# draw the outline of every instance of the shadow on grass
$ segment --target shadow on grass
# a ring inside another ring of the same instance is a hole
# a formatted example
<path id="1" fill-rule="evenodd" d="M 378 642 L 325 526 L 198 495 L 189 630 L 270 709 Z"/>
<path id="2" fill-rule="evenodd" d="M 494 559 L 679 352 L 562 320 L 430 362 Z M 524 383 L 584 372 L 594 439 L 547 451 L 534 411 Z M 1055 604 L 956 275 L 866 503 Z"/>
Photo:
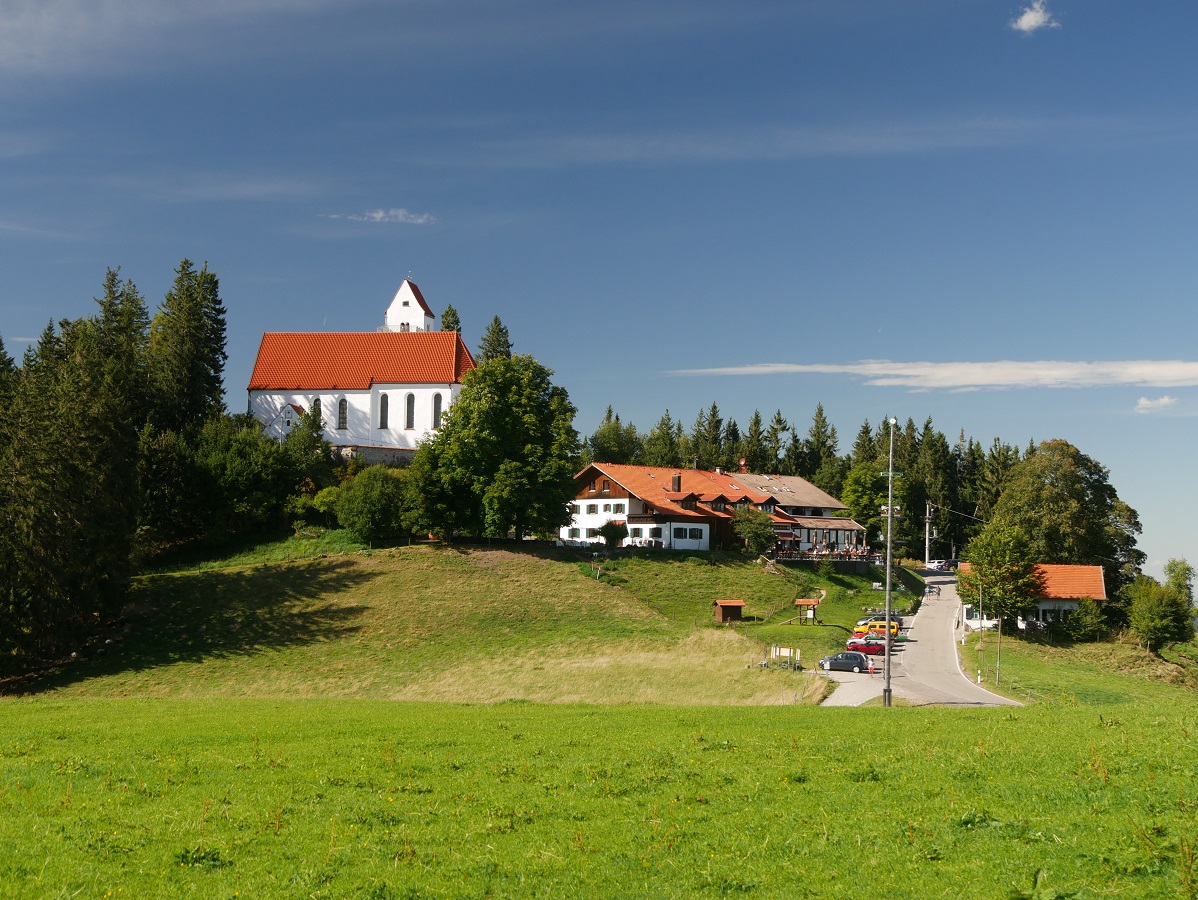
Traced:
<path id="1" fill-rule="evenodd" d="M 338 604 L 329 600 L 375 577 L 347 560 L 315 560 L 285 565 L 143 577 L 134 586 L 123 619 L 99 635 L 95 643 L 77 659 L 49 671 L 7 683 L 0 690 L 4 695 L 31 695 L 96 677 L 135 672 L 175 663 L 248 655 L 274 649 L 334 640 L 355 632 L 365 607 Z"/>

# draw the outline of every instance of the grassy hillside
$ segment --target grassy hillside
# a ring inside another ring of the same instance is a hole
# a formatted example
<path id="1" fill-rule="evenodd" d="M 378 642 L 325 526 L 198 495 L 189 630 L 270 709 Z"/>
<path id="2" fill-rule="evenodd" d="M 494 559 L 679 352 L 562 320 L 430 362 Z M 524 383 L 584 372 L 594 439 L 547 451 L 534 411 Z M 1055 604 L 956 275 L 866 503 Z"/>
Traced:
<path id="1" fill-rule="evenodd" d="M 766 618 L 793 618 L 792 600 L 800 590 L 816 590 L 820 580 L 786 571 L 770 574 L 754 563 L 687 558 L 623 560 L 596 572 L 589 560 L 529 546 L 510 548 L 423 546 L 292 558 L 278 548 L 179 571 L 138 578 L 124 624 L 82 661 L 15 691 L 97 697 L 339 697 L 475 702 L 522 699 L 550 702 L 721 704 L 817 703 L 826 689 L 825 681 L 803 674 L 759 670 L 763 642 L 800 646 L 809 661 L 839 645 L 847 629 L 764 625 Z M 746 599 L 749 624 L 734 629 L 712 625 L 711 600 L 727 595 Z M 829 613 L 849 623 L 860 611 L 845 585 L 827 584 Z"/>

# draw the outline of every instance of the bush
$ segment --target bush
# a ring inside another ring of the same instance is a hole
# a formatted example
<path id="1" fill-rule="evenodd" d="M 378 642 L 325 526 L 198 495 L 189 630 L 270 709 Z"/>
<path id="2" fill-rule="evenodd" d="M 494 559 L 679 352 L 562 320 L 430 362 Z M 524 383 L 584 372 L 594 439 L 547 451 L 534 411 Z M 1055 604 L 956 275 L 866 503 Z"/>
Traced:
<path id="1" fill-rule="evenodd" d="M 337 518 L 340 525 L 350 531 L 360 540 L 371 543 L 396 539 L 404 533 L 403 522 L 405 511 L 406 494 L 403 482 L 403 472 L 380 464 L 364 468 L 360 474 L 340 487 L 337 495 L 336 506 Z"/>

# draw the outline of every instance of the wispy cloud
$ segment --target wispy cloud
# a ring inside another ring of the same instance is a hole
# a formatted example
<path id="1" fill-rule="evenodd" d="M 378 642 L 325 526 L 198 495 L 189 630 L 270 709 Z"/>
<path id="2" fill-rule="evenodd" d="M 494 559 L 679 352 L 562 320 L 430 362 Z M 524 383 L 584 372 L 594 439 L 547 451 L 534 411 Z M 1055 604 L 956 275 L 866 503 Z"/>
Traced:
<path id="1" fill-rule="evenodd" d="M 1145 397 L 1140 397 L 1136 405 L 1136 413 L 1149 414 L 1173 407 L 1178 403 L 1177 398 L 1165 395 L 1156 399 L 1152 399 Z"/>
<path id="2" fill-rule="evenodd" d="M 898 122 L 879 121 L 806 126 L 733 124 L 718 132 L 670 131 L 654 130 L 568 134 L 530 134 L 526 126 L 518 138 L 485 140 L 460 144 L 457 151 L 417 159 L 429 163 L 524 168 L 641 164 L 646 165 L 781 161 L 812 158 L 906 156 L 944 152 L 1054 144 L 1082 148 L 1131 138 L 1142 141 L 1193 139 L 1193 122 L 1170 122 L 1107 116 L 1021 117 L 963 116 Z"/>
<path id="3" fill-rule="evenodd" d="M 251 19 L 269 16 L 293 17 L 343 5 L 336 0 L 206 0 L 202 3 L 174 3 L 157 0 L 0 0 L 0 71 L 57 74 L 86 71 L 99 66 L 111 71 L 139 52 L 154 52 L 179 45 L 169 38 L 182 31 L 211 25 L 220 31 Z"/>
<path id="4" fill-rule="evenodd" d="M 431 224 L 437 220 L 431 213 L 415 213 L 403 208 L 380 209 L 382 208 L 359 213 L 347 214 L 326 214 L 326 218 L 343 219 L 351 221 L 375 223 L 395 223 L 419 225 Z"/>
<path id="5" fill-rule="evenodd" d="M 1010 27 L 1025 34 L 1031 34 L 1045 28 L 1059 28 L 1060 26 L 1047 8 L 1047 0 L 1033 0 L 1032 4 L 1022 9 L 1019 15 L 1010 22 Z"/>
<path id="6" fill-rule="evenodd" d="M 926 390 L 966 391 L 983 389 L 1111 387 L 1117 386 L 1172 387 L 1198 386 L 1198 362 L 1176 360 L 1080 361 L 907 362 L 865 360 L 847 364 L 760 364 L 674 371 L 675 375 L 762 376 L 805 374 L 847 375 L 861 378 L 868 385 Z"/>

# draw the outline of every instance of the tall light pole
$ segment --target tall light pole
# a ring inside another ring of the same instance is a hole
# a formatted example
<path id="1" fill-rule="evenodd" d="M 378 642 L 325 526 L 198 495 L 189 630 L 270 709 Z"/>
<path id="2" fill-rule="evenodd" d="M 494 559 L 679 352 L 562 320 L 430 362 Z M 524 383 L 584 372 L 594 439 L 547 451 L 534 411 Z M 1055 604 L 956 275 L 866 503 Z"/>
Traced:
<path id="1" fill-rule="evenodd" d="M 887 524 L 886 543 L 886 579 L 885 583 L 886 599 L 886 637 L 884 673 L 883 706 L 888 707 L 892 706 L 891 679 L 892 632 L 892 538 L 894 507 L 894 492 L 893 488 L 894 470 L 894 428 L 897 420 L 892 417 L 888 420 L 890 428 L 888 478 Z"/>

